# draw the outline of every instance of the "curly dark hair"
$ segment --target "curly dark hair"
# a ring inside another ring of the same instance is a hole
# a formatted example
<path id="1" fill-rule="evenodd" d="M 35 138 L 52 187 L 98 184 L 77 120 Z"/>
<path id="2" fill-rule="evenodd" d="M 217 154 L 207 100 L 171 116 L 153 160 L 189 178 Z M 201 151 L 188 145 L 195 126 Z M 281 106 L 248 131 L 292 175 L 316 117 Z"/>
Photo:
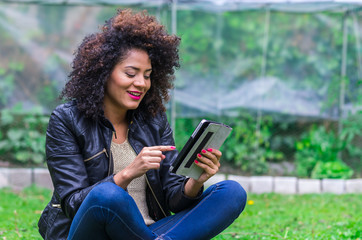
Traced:
<path id="1" fill-rule="evenodd" d="M 179 62 L 178 47 L 180 42 L 180 38 L 174 35 L 168 34 L 164 26 L 159 23 L 154 16 L 148 15 L 147 11 L 135 12 L 129 9 L 124 10 L 119 10 L 116 15 L 108 20 L 103 26 L 101 32 L 89 35 L 85 37 L 75 53 L 75 57 L 72 64 L 72 70 L 69 76 L 69 80 L 66 84 L 60 96 L 62 98 L 66 100 L 76 100 L 79 110 L 85 113 L 86 117 L 97 118 L 103 113 L 103 102 L 105 89 L 105 85 L 111 74 L 115 65 L 123 60 L 124 58 L 131 49 L 140 49 L 147 52 L 151 61 L 152 68 L 151 79 L 151 87 L 137 109 L 153 115 L 160 111 L 165 111 L 164 103 L 169 100 L 169 90 L 173 88 L 174 74 L 174 70 L 179 67 Z"/>

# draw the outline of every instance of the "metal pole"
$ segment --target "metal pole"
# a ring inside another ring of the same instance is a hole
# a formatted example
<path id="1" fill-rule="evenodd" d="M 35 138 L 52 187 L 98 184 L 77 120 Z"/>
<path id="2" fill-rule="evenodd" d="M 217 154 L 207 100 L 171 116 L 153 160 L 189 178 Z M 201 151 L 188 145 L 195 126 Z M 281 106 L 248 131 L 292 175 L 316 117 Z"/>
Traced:
<path id="1" fill-rule="evenodd" d="M 220 50 L 221 52 L 222 38 L 223 18 L 222 13 L 218 11 L 217 16 L 216 35 L 216 54 L 217 62 L 219 63 L 221 63 L 221 55 Z M 216 91 L 217 95 L 217 104 L 216 102 L 217 108 L 217 117 L 220 119 L 222 112 L 222 107 L 220 99 L 221 95 L 221 90 L 222 88 L 220 78 L 220 67 L 221 65 L 219 64 L 216 75 L 218 76 L 217 79 L 217 87 Z"/>
<path id="2" fill-rule="evenodd" d="M 362 77 L 362 63 L 361 52 L 360 37 L 359 26 L 358 21 L 356 17 L 356 12 L 352 12 L 353 24 L 354 28 L 354 32 L 356 40 L 357 59 L 358 63 L 358 79 L 361 79 Z"/>
<path id="3" fill-rule="evenodd" d="M 340 88 L 339 105 L 339 109 L 338 130 L 338 134 L 340 134 L 342 130 L 343 126 L 342 122 L 344 105 L 345 103 L 345 89 L 346 85 L 345 81 L 347 66 L 346 62 L 347 56 L 348 36 L 347 20 L 348 12 L 346 12 L 343 17 L 343 42 L 342 49 L 341 70 L 341 77 Z"/>
<path id="4" fill-rule="evenodd" d="M 270 11 L 269 7 L 266 8 L 265 23 L 264 32 L 263 51 L 261 67 L 261 78 L 264 78 L 266 73 L 267 54 L 268 50 L 269 35 L 270 23 Z M 258 137 L 260 133 L 261 122 L 262 118 L 262 113 L 261 106 L 259 106 L 257 114 L 256 133 Z"/>

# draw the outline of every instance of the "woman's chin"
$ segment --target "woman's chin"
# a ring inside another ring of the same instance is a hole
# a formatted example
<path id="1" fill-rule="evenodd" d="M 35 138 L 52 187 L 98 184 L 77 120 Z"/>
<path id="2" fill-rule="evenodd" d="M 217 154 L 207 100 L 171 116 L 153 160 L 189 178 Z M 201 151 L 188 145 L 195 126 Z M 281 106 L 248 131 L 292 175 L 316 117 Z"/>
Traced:
<path id="1" fill-rule="evenodd" d="M 128 106 L 128 110 L 134 110 L 138 108 L 139 106 L 139 104 L 131 104 Z"/>

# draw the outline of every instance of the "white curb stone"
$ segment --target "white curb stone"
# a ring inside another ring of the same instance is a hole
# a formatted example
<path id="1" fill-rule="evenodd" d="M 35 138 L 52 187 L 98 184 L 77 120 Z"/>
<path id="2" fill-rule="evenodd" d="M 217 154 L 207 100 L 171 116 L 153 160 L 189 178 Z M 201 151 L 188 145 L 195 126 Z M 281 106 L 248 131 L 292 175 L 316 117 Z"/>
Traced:
<path id="1" fill-rule="evenodd" d="M 315 193 L 321 193 L 321 181 L 317 179 L 299 179 L 298 182 L 298 191 L 300 194 Z"/>
<path id="2" fill-rule="evenodd" d="M 224 174 L 216 174 L 207 181 L 205 182 L 204 187 L 205 185 L 204 189 L 206 189 L 212 185 L 219 182 L 224 181 L 226 179 Z"/>
<path id="3" fill-rule="evenodd" d="M 341 179 L 323 179 L 322 182 L 322 192 L 326 193 L 343 194 L 345 191 L 345 180 Z"/>
<path id="4" fill-rule="evenodd" d="M 0 188 L 7 187 L 9 186 L 9 173 L 8 168 L 0 168 Z"/>
<path id="5" fill-rule="evenodd" d="M 275 177 L 274 180 L 274 192 L 276 193 L 289 194 L 293 194 L 297 193 L 297 178 L 295 177 Z"/>
<path id="6" fill-rule="evenodd" d="M 250 190 L 250 178 L 248 177 L 233 175 L 228 175 L 228 180 L 232 180 L 237 182 L 243 187 L 246 192 L 249 192 Z"/>
<path id="7" fill-rule="evenodd" d="M 321 180 L 315 179 L 299 179 L 295 177 L 283 177 L 261 176 L 255 176 L 249 177 L 234 175 L 216 174 L 205 183 L 205 189 L 213 184 L 229 179 L 240 183 L 247 192 L 256 193 L 268 193 L 272 192 L 286 194 L 293 194 L 297 193 L 301 194 L 314 193 L 331 193 L 335 194 L 354 193 L 362 193 L 362 179 L 351 179 L 347 180 L 335 179 L 325 179 Z M 37 186 L 47 188 L 53 190 L 53 185 L 48 170 L 45 168 L 37 168 L 33 169 L 23 168 L 7 168 L 0 167 L 0 188 L 9 187 L 17 191 L 29 186 L 32 184 L 36 184 Z"/>
<path id="8" fill-rule="evenodd" d="M 12 189 L 16 190 L 20 190 L 31 185 L 32 183 L 32 176 L 31 169 L 25 168 L 9 168 L 9 185 Z"/>
<path id="9" fill-rule="evenodd" d="M 349 179 L 351 180 L 346 180 L 346 193 L 362 193 L 362 179 Z"/>
<path id="10" fill-rule="evenodd" d="M 33 170 L 34 176 L 34 184 L 40 187 L 41 187 L 53 190 L 53 186 L 49 171 L 47 170 L 49 169 L 41 168 L 37 168 Z"/>
<path id="11" fill-rule="evenodd" d="M 269 193 L 273 191 L 273 177 L 269 176 L 255 176 L 250 178 L 251 184 L 250 191 L 254 193 Z"/>

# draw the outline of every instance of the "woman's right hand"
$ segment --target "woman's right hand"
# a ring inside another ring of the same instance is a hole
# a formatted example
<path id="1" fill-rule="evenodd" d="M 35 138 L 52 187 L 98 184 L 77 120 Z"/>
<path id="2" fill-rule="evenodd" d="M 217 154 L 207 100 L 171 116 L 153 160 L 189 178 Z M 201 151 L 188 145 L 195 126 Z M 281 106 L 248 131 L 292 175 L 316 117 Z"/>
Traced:
<path id="1" fill-rule="evenodd" d="M 144 147 L 131 164 L 121 171 L 114 176 L 115 183 L 125 189 L 126 189 L 129 183 L 134 179 L 141 176 L 151 169 L 156 169 L 160 168 L 161 161 L 165 159 L 165 155 L 161 152 L 176 150 L 174 146 L 154 146 L 150 147 Z"/>

